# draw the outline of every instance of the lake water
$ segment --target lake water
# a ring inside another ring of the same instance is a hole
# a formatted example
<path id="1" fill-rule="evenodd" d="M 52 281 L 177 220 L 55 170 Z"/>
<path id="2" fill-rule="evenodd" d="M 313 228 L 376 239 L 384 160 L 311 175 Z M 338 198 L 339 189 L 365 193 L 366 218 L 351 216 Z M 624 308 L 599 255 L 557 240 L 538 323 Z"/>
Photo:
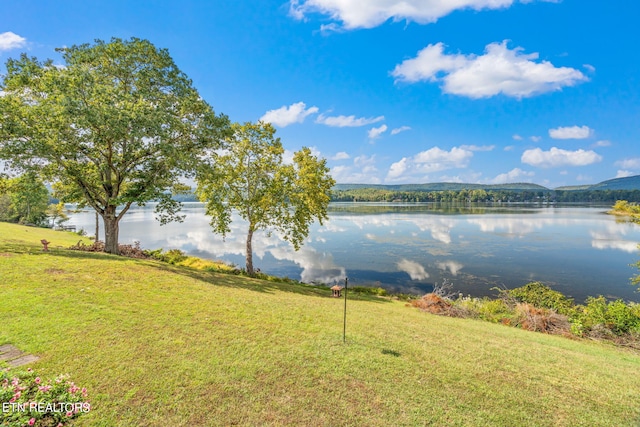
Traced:
<path id="1" fill-rule="evenodd" d="M 322 227 L 315 223 L 305 244 L 298 252 L 275 234 L 270 237 L 261 232 L 254 235 L 254 266 L 269 274 L 286 276 L 307 282 L 334 283 L 348 277 L 351 285 L 380 286 L 395 292 L 423 294 L 431 291 L 433 284 L 446 280 L 454 285 L 454 291 L 475 296 L 494 295 L 493 287 L 518 287 L 536 279 L 581 302 L 588 296 L 602 295 L 640 302 L 640 295 L 630 283 L 630 278 L 640 272 L 632 264 L 639 260 L 640 225 L 621 221 L 605 213 L 608 207 L 569 207 L 513 206 L 469 207 L 432 204 L 391 204 L 335 203 L 330 205 L 329 220 Z M 132 208 L 120 224 L 120 243 L 140 242 L 143 248 L 178 248 L 189 254 L 210 259 L 219 259 L 244 268 L 246 223 L 236 217 L 231 225 L 232 231 L 225 239 L 212 233 L 202 203 L 186 203 L 183 209 L 186 221 L 162 226 L 156 221 L 152 206 Z M 70 223 L 93 234 L 95 227 L 94 213 L 88 211 L 72 215 Z"/>

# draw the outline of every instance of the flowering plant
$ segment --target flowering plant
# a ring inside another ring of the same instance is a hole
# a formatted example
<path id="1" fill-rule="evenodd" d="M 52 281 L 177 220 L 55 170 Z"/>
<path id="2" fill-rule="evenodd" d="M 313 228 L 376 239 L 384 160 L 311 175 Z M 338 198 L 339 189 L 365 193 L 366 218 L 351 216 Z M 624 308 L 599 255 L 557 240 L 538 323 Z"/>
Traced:
<path id="1" fill-rule="evenodd" d="M 68 426 L 72 424 L 73 420 L 90 410 L 90 403 L 86 400 L 87 394 L 86 388 L 80 388 L 70 381 L 66 375 L 61 375 L 54 379 L 45 381 L 32 370 L 11 372 L 9 368 L 0 371 L 0 427 L 21 427 L 26 426 L 57 427 Z"/>

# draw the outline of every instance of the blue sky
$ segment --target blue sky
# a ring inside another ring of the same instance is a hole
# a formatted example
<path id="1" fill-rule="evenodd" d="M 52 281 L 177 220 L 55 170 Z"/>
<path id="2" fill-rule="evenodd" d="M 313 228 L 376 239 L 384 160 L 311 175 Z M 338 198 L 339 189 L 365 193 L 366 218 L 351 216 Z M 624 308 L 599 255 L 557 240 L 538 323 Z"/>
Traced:
<path id="1" fill-rule="evenodd" d="M 611 2 L 591 0 L 413 0 L 174 1 L 3 1 L 0 7 L 0 73 L 6 60 L 25 52 L 38 58 L 60 60 L 54 48 L 102 39 L 140 37 L 168 50 L 181 70 L 191 78 L 202 96 L 218 111 L 239 122 L 265 120 L 274 123 L 288 153 L 307 145 L 327 159 L 334 178 L 340 183 L 396 184 L 401 183 L 450 182 L 488 183 L 532 182 L 551 187 L 596 183 L 606 179 L 640 174 L 640 59 L 638 54 L 640 3 L 630 0 Z"/>

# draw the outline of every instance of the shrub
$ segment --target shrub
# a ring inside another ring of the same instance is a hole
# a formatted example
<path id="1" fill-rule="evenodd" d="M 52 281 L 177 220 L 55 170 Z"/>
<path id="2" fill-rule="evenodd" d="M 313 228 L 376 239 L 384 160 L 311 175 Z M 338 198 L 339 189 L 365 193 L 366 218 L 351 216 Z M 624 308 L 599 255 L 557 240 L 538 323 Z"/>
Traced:
<path id="1" fill-rule="evenodd" d="M 0 413 L 0 421 L 2 426 L 20 427 L 25 426 L 70 426 L 76 418 L 90 410 L 90 403 L 86 400 L 87 394 L 86 389 L 77 386 L 63 375 L 52 380 L 44 381 L 32 370 L 11 372 L 9 368 L 0 371 L 0 401 L 3 405 L 3 409 Z"/>
<path id="2" fill-rule="evenodd" d="M 387 291 L 383 288 L 379 287 L 353 286 L 355 287 L 350 287 L 347 289 L 351 292 L 369 295 L 382 296 L 386 296 L 388 295 Z"/>
<path id="3" fill-rule="evenodd" d="M 597 336 L 613 334 L 619 336 L 640 331 L 640 309 L 637 304 L 627 304 L 621 300 L 617 300 L 608 302 L 603 295 L 598 297 L 588 297 L 586 306 L 580 308 L 571 321 L 582 326 L 578 328 L 581 335 Z"/>
<path id="4" fill-rule="evenodd" d="M 139 259 L 147 259 L 151 257 L 146 251 L 140 248 L 140 242 L 136 241 L 133 245 L 123 244 L 119 244 L 120 255 L 122 256 Z M 104 242 L 100 241 L 96 241 L 90 245 L 86 245 L 84 242 L 80 241 L 75 245 L 69 247 L 69 249 L 82 251 L 89 252 L 104 252 L 105 246 Z"/>
<path id="5" fill-rule="evenodd" d="M 567 316 L 559 314 L 552 310 L 543 308 L 538 308 L 526 303 L 521 303 L 516 306 L 517 324 L 523 329 L 539 332 L 559 334 L 567 334 L 570 330 L 570 323 Z"/>
<path id="6" fill-rule="evenodd" d="M 448 314 L 450 310 L 453 305 L 452 302 L 432 293 L 430 293 L 425 295 L 421 298 L 410 301 L 410 305 L 433 314 Z"/>
<path id="7" fill-rule="evenodd" d="M 478 317 L 484 320 L 496 323 L 512 324 L 514 315 L 513 310 L 501 299 L 491 300 L 493 299 L 483 298 L 478 306 Z"/>
<path id="8" fill-rule="evenodd" d="M 521 287 L 510 290 L 502 291 L 503 295 L 514 298 L 517 302 L 530 304 L 538 308 L 542 308 L 554 310 L 558 313 L 568 315 L 572 313 L 574 309 L 574 303 L 572 299 L 568 298 L 560 292 L 554 290 L 540 282 L 531 282 Z"/>

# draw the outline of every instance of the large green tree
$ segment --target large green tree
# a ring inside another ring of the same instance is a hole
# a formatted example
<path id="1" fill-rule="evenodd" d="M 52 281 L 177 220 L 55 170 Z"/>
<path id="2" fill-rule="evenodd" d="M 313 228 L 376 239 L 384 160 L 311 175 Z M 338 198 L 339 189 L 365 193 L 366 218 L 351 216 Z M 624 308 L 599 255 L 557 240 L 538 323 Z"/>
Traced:
<path id="1" fill-rule="evenodd" d="M 170 192 L 193 167 L 200 150 L 214 148 L 229 126 L 226 116 L 216 116 L 213 110 L 199 95 L 186 75 L 179 70 L 166 50 L 157 48 L 149 41 L 133 38 L 129 40 L 115 39 L 57 49 L 62 54 L 63 64 L 59 65 L 50 60 L 41 62 L 24 54 L 18 59 L 9 59 L 6 64 L 7 72 L 0 85 L 4 95 L 0 97 L 0 158 L 6 159 L 11 167 L 19 170 L 38 171 L 56 184 L 57 195 L 65 202 L 74 202 L 91 207 L 103 218 L 105 233 L 105 251 L 118 254 L 119 222 L 134 202 L 140 205 L 158 199 L 158 219 L 163 222 L 178 219 L 179 204 L 172 200 Z"/>
<path id="2" fill-rule="evenodd" d="M 304 148 L 294 154 L 292 165 L 283 162 L 284 149 L 279 138 L 275 138 L 275 129 L 267 122 L 232 124 L 232 135 L 226 139 L 224 149 L 211 155 L 208 161 L 203 162 L 196 178 L 198 183 L 197 194 L 206 205 L 206 213 L 212 217 L 210 223 L 214 231 L 225 236 L 230 230 L 231 215 L 234 210 L 248 223 L 246 243 L 246 269 L 248 274 L 254 275 L 252 256 L 252 239 L 255 231 L 261 229 L 278 232 L 298 250 L 309 232 L 309 226 L 315 219 L 321 223 L 327 219 L 327 207 L 330 200 L 330 192 L 335 182 L 331 177 L 325 161 L 313 156 L 309 148 Z"/>
<path id="3" fill-rule="evenodd" d="M 34 172 L 29 172 L 20 176 L 9 179 L 5 179 L 0 184 L 0 220 L 5 221 L 39 225 L 46 225 L 46 211 L 49 200 L 49 191 L 39 177 Z"/>

